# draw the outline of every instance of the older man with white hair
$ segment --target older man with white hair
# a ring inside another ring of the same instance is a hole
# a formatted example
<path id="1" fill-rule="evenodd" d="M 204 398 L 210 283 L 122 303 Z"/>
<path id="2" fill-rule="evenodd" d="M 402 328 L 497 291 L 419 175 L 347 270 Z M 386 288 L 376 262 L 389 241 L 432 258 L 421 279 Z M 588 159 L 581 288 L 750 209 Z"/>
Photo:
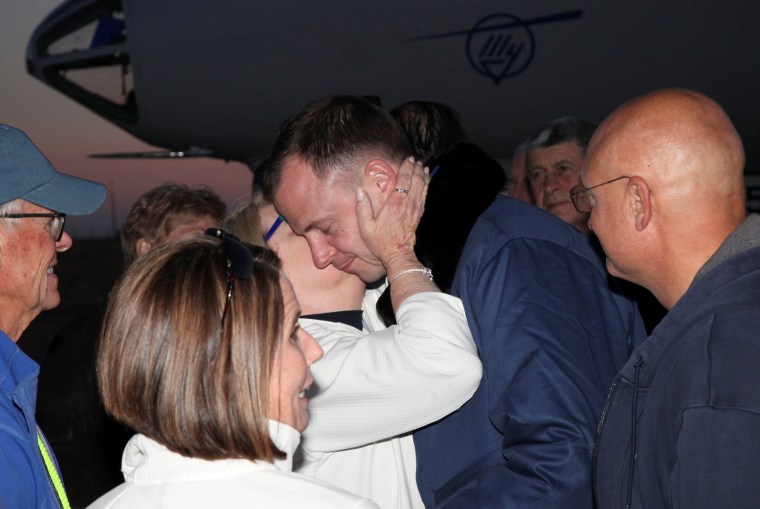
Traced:
<path id="1" fill-rule="evenodd" d="M 66 216 L 92 213 L 104 202 L 107 188 L 101 184 L 57 172 L 24 133 L 12 127 L 0 124 L 0 480 L 0 508 L 52 508 L 69 506 L 53 453 L 35 422 L 36 389 L 39 366 L 22 352 L 16 343 L 31 321 L 42 311 L 51 309 L 59 305 L 58 279 L 54 270 L 57 264 L 57 254 L 70 248 L 73 240 L 64 230 Z"/>

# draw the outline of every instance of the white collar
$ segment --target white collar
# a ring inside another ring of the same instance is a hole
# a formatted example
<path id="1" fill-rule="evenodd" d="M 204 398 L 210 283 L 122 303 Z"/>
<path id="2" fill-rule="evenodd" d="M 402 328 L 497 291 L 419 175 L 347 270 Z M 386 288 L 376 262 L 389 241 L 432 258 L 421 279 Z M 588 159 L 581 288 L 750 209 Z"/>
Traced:
<path id="1" fill-rule="evenodd" d="M 171 451 L 163 445 L 144 435 L 138 434 L 132 437 L 125 448 L 122 459 L 122 470 L 126 481 L 138 484 L 156 484 L 172 480 L 182 480 L 187 481 L 214 478 L 221 478 L 250 471 L 273 469 L 288 471 L 292 471 L 292 457 L 300 441 L 300 433 L 288 425 L 270 420 L 268 423 L 270 436 L 277 447 L 286 454 L 286 458 L 277 460 L 273 463 L 243 459 L 206 460 L 184 456 Z"/>

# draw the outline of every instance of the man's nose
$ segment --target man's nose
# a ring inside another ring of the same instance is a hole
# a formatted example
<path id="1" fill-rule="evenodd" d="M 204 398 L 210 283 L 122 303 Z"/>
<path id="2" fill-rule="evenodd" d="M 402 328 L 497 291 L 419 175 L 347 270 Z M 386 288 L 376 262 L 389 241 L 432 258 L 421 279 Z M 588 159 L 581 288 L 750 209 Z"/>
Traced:
<path id="1" fill-rule="evenodd" d="M 64 229 L 60 240 L 56 242 L 56 252 L 62 252 L 66 251 L 73 245 L 73 240 L 69 234 Z"/>
<path id="2" fill-rule="evenodd" d="M 552 172 L 547 172 L 547 173 L 544 179 L 543 186 L 544 191 L 548 193 L 554 191 L 558 188 L 558 175 Z"/>
<path id="3" fill-rule="evenodd" d="M 337 252 L 321 235 L 317 234 L 307 236 L 307 241 L 311 250 L 313 262 L 316 267 L 320 269 L 323 269 L 327 267 Z"/>

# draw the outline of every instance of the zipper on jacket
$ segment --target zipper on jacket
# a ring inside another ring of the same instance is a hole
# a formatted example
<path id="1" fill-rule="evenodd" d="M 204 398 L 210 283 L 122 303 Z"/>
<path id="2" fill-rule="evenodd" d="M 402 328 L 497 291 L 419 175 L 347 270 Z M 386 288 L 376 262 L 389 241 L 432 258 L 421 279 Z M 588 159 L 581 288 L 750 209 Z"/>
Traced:
<path id="1" fill-rule="evenodd" d="M 631 445 L 629 463 L 629 473 L 626 500 L 626 509 L 630 509 L 632 500 L 633 478 L 635 465 L 636 445 L 637 438 L 636 425 L 637 402 L 638 398 L 639 382 L 640 369 L 644 359 L 639 358 L 634 365 L 634 375 L 633 396 L 631 408 L 631 430 L 630 439 Z"/>

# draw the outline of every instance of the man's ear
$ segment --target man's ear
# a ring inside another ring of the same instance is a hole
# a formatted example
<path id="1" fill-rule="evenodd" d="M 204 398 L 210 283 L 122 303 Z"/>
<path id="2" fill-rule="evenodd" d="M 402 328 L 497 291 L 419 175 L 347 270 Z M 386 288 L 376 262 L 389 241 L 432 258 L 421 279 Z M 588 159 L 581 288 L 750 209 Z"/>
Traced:
<path id="1" fill-rule="evenodd" d="M 638 231 L 643 231 L 649 224 L 651 220 L 653 212 L 653 208 L 652 199 L 653 195 L 646 181 L 642 177 L 634 176 L 629 179 L 626 191 L 626 197 L 635 222 L 635 226 Z"/>
<path id="2" fill-rule="evenodd" d="M 361 187 L 364 191 L 369 194 L 371 199 L 392 192 L 395 187 L 397 175 L 395 169 L 385 161 L 381 159 L 372 159 L 365 165 Z"/>
<path id="3" fill-rule="evenodd" d="M 138 256 L 142 256 L 147 253 L 151 251 L 153 247 L 152 244 L 147 241 L 143 238 L 139 238 L 136 243 L 136 252 Z"/>

